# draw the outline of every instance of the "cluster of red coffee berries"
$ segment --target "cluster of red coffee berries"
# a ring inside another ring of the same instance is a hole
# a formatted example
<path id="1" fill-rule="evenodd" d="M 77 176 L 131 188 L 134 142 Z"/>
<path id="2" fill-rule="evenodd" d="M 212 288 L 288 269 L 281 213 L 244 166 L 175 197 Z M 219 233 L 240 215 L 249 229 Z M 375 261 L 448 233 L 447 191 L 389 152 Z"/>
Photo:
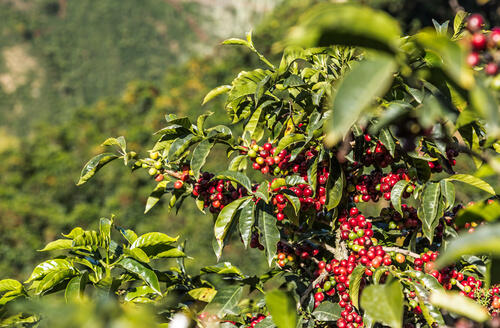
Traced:
<path id="1" fill-rule="evenodd" d="M 288 166 L 288 162 L 292 155 L 287 155 L 287 151 L 283 150 L 276 154 L 276 148 L 270 143 L 268 142 L 260 146 L 255 143 L 251 146 L 247 153 L 248 157 L 253 161 L 252 167 L 256 170 L 260 170 L 264 174 L 271 174 L 275 175 L 286 174 L 286 170 Z"/>
<path id="2" fill-rule="evenodd" d="M 406 169 L 400 168 L 394 173 L 391 172 L 386 174 L 379 170 L 374 170 L 369 174 L 362 175 L 357 177 L 354 175 L 348 175 L 347 180 L 350 185 L 348 188 L 352 191 L 358 192 L 352 196 L 352 199 L 355 203 L 372 201 L 377 202 L 381 197 L 386 200 L 390 200 L 392 188 L 395 186 L 398 181 L 403 180 L 410 181 L 410 177 L 408 175 Z M 408 198 L 414 189 L 414 185 L 410 183 L 406 187 L 405 191 L 403 193 L 403 198 Z"/>
<path id="3" fill-rule="evenodd" d="M 249 326 L 248 324 L 247 328 L 253 328 L 260 322 L 266 318 L 266 316 L 262 314 L 258 314 L 258 315 L 251 318 L 250 317 Z"/>
<path id="4" fill-rule="evenodd" d="M 498 72 L 498 50 L 500 47 L 500 27 L 495 27 L 489 32 L 484 31 L 482 29 L 485 24 L 483 17 L 478 14 L 473 14 L 468 17 L 466 26 L 468 31 L 471 33 L 469 40 L 471 51 L 467 57 L 467 62 L 470 66 L 474 67 L 485 63 L 484 72 L 488 75 L 496 75 Z"/>
<path id="5" fill-rule="evenodd" d="M 374 233 L 372 229 L 372 223 L 366 220 L 365 216 L 361 214 L 356 207 L 351 207 L 348 213 L 345 210 L 339 218 L 340 227 L 341 231 L 340 235 L 343 240 L 348 240 L 348 245 L 353 251 L 358 252 L 362 249 L 366 247 L 367 248 L 373 245 L 372 236 L 373 238 Z"/>
<path id="6" fill-rule="evenodd" d="M 214 175 L 205 171 L 200 177 L 193 187 L 192 196 L 202 200 L 204 204 L 204 208 L 209 208 L 210 213 L 219 213 L 224 207 L 226 205 L 237 199 L 247 195 L 247 192 L 245 188 L 241 186 L 234 187 L 230 180 L 214 179 Z"/>
<path id="7" fill-rule="evenodd" d="M 413 207 L 406 204 L 402 204 L 401 207 L 403 215 L 396 211 L 392 206 L 381 209 L 380 215 L 385 221 L 389 221 L 388 226 L 389 230 L 400 229 L 398 230 L 409 229 L 413 229 L 421 227 L 421 222 L 418 218 L 417 209 Z"/>
<path id="8" fill-rule="evenodd" d="M 372 166 L 376 166 L 382 168 L 388 167 L 390 165 L 395 161 L 393 157 L 388 150 L 381 141 L 375 141 L 371 135 L 365 133 L 364 138 L 365 142 L 364 145 L 365 149 L 364 152 L 364 156 L 360 159 L 358 163 L 366 167 Z M 353 166 L 357 166 L 358 164 L 356 161 Z"/>

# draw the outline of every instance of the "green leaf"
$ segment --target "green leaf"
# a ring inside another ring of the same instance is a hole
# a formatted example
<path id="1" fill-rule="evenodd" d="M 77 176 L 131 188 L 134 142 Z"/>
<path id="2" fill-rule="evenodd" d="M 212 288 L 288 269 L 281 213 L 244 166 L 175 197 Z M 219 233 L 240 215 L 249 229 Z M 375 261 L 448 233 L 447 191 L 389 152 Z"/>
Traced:
<path id="1" fill-rule="evenodd" d="M 0 280 L 0 294 L 7 292 L 14 291 L 22 292 L 20 291 L 22 291 L 24 287 L 23 286 L 19 281 L 12 279 L 2 279 L 4 280 Z"/>
<path id="2" fill-rule="evenodd" d="M 493 188 L 486 182 L 474 176 L 466 174 L 456 174 L 447 178 L 446 180 L 451 181 L 458 181 L 469 184 L 470 185 L 494 195 L 496 194 Z"/>
<path id="3" fill-rule="evenodd" d="M 395 53 L 397 48 L 401 32 L 398 22 L 388 14 L 365 6 L 350 4 L 337 4 L 325 3 L 314 6 L 303 15 L 299 26 L 294 28 L 289 35 L 288 39 L 290 44 L 296 44 L 306 47 L 321 45 L 329 46 L 334 44 L 339 45 L 355 46 L 372 48 Z"/>
<path id="4" fill-rule="evenodd" d="M 359 116 L 379 97 L 384 96 L 391 84 L 393 79 L 393 73 L 396 69 L 397 65 L 392 57 L 379 55 L 364 60 L 353 66 L 352 70 L 345 75 L 338 88 L 334 99 L 332 116 L 328 123 L 329 130 L 327 136 L 327 143 L 334 144 L 343 138 L 352 125 L 356 122 Z"/>
<path id="5" fill-rule="evenodd" d="M 209 303 L 210 302 L 211 302 L 217 293 L 217 292 L 218 291 L 213 288 L 202 287 L 200 288 L 193 289 L 188 292 L 188 293 L 191 297 L 197 300 Z"/>
<path id="6" fill-rule="evenodd" d="M 250 139 L 255 139 L 255 135 L 258 125 L 260 121 L 261 114 L 264 107 L 264 106 L 261 105 L 253 112 L 244 129 L 243 135 L 247 135 Z"/>
<path id="7" fill-rule="evenodd" d="M 420 45 L 429 53 L 436 56 L 440 59 L 429 64 L 432 66 L 436 66 L 440 68 L 452 79 L 460 86 L 465 89 L 470 89 L 474 84 L 474 78 L 471 70 L 467 65 L 465 59 L 466 54 L 465 53 L 456 42 L 451 41 L 448 36 L 443 35 L 439 35 L 434 31 L 429 30 L 419 33 L 414 37 Z"/>
<path id="8" fill-rule="evenodd" d="M 345 179 L 343 170 L 339 166 L 338 171 L 339 169 L 340 173 L 334 181 L 334 174 L 330 174 L 329 177 L 327 187 L 327 193 L 328 197 L 326 205 L 327 210 L 330 210 L 338 206 L 343 196 L 344 180 Z"/>
<path id="9" fill-rule="evenodd" d="M 143 250 L 139 248 L 129 249 L 125 248 L 124 250 L 123 248 L 123 253 L 141 262 L 148 263 L 150 262 L 150 260 L 148 256 Z"/>
<path id="10" fill-rule="evenodd" d="M 118 228 L 120 232 L 127 241 L 131 244 L 137 239 L 137 237 L 136 233 L 132 230 L 128 229 Z"/>
<path id="11" fill-rule="evenodd" d="M 204 126 L 206 119 L 212 115 L 214 113 L 212 112 L 207 112 L 207 113 L 200 115 L 197 119 L 197 126 L 196 124 L 199 133 L 203 135 L 204 135 Z"/>
<path id="12" fill-rule="evenodd" d="M 225 45 L 240 45 L 249 46 L 249 43 L 245 40 L 237 38 L 230 38 L 225 40 L 220 44 Z"/>
<path id="13" fill-rule="evenodd" d="M 219 179 L 230 180 L 235 182 L 241 185 L 247 189 L 247 191 L 251 191 L 251 182 L 250 180 L 244 173 L 231 171 L 224 171 L 216 176 L 214 179 Z"/>
<path id="14" fill-rule="evenodd" d="M 403 180 L 399 180 L 393 187 L 391 191 L 391 202 L 395 210 L 402 215 L 403 215 L 403 213 L 401 207 L 401 199 L 403 194 L 409 183 L 409 181 Z"/>
<path id="15" fill-rule="evenodd" d="M 447 248 L 441 253 L 436 262 L 436 266 L 440 268 L 454 262 L 464 255 L 476 255 L 485 254 L 500 255 L 500 223 L 496 223 L 478 227 L 473 233 L 463 233 L 459 235 L 459 237 L 449 242 Z"/>
<path id="16" fill-rule="evenodd" d="M 96 174 L 96 172 L 106 164 L 118 158 L 118 156 L 114 154 L 110 153 L 104 153 L 96 156 L 87 162 L 81 172 L 79 181 L 77 182 L 77 186 L 81 185 L 85 183 Z"/>
<path id="17" fill-rule="evenodd" d="M 379 135 L 379 139 L 384 146 L 386 147 L 390 154 L 394 157 L 395 153 L 395 148 L 396 146 L 394 140 L 390 131 L 386 128 L 385 128 L 381 130 Z"/>
<path id="18" fill-rule="evenodd" d="M 447 180 L 441 180 L 440 182 L 441 192 L 446 202 L 446 209 L 450 209 L 454 206 L 455 198 L 455 189 L 454 184 Z"/>
<path id="19" fill-rule="evenodd" d="M 283 191 L 282 189 L 282 194 L 287 198 L 289 202 L 292 206 L 296 215 L 298 215 L 301 207 L 301 204 L 299 198 L 292 191 L 285 189 Z"/>
<path id="20" fill-rule="evenodd" d="M 498 108 L 499 108 L 499 104 L 497 100 L 491 90 L 485 86 L 485 80 L 479 76 L 477 76 L 475 87 L 471 90 L 470 95 L 471 104 L 474 111 L 476 115 L 478 115 L 486 121 L 485 127 L 489 137 L 490 136 L 498 138 L 500 135 L 500 129 L 499 120 L 500 120 Z"/>
<path id="21" fill-rule="evenodd" d="M 106 246 L 107 244 L 108 246 L 111 239 L 111 227 L 113 223 L 113 222 L 112 218 L 111 220 L 106 218 L 101 218 L 100 221 L 99 230 L 101 238 L 106 242 Z"/>
<path id="22" fill-rule="evenodd" d="M 252 227 L 255 221 L 254 212 L 255 214 L 255 204 L 252 200 L 248 200 L 242 207 L 240 216 L 239 221 L 239 229 L 241 237 L 246 249 L 248 247 L 251 237 Z"/>
<path id="23" fill-rule="evenodd" d="M 67 260 L 63 259 L 52 259 L 41 263 L 36 266 L 28 280 L 24 283 L 28 283 L 37 280 L 41 279 L 45 276 L 52 272 L 62 271 L 69 269 L 74 269 L 72 263 Z"/>
<path id="24" fill-rule="evenodd" d="M 144 212 L 145 214 L 149 212 L 159 201 L 161 198 L 165 193 L 167 189 L 168 181 L 165 180 L 158 183 L 149 196 L 146 202 L 145 210 Z"/>
<path id="25" fill-rule="evenodd" d="M 214 273 L 223 275 L 225 274 L 243 276 L 243 275 L 240 269 L 229 262 L 224 262 L 216 265 L 210 266 L 205 267 L 201 269 L 202 274 L 203 273 Z"/>
<path id="26" fill-rule="evenodd" d="M 269 202 L 269 194 L 268 185 L 267 181 L 262 183 L 261 183 L 257 189 L 254 194 L 257 198 L 261 198 L 263 200 L 267 203 Z"/>
<path id="27" fill-rule="evenodd" d="M 39 250 L 40 251 L 48 251 L 64 249 L 71 249 L 73 246 L 73 241 L 70 239 L 59 239 L 48 243 L 43 249 Z"/>
<path id="28" fill-rule="evenodd" d="M 217 242 L 219 246 L 221 252 L 224 245 L 224 240 L 229 230 L 233 220 L 237 211 L 243 203 L 247 200 L 251 199 L 252 196 L 246 196 L 235 200 L 229 204 L 226 205 L 220 212 L 214 225 L 214 234 Z M 220 254 L 216 254 L 219 259 Z"/>
<path id="29" fill-rule="evenodd" d="M 151 232 L 142 235 L 135 240 L 131 245 L 131 249 L 136 248 L 145 248 L 150 246 L 163 245 L 169 245 L 177 241 L 179 237 L 171 237 L 163 233 L 157 232 Z"/>
<path id="30" fill-rule="evenodd" d="M 206 96 L 204 98 L 202 104 L 203 105 L 205 104 L 214 98 L 225 93 L 229 92 L 232 88 L 232 86 L 228 85 L 224 85 L 215 88 L 208 92 Z"/>
<path id="31" fill-rule="evenodd" d="M 294 300 L 292 296 L 288 293 L 278 290 L 274 290 L 269 292 L 265 294 L 265 299 L 267 307 L 272 317 L 273 322 L 275 323 L 278 328 L 296 328 L 297 322 L 297 316 L 296 305 Z"/>
<path id="32" fill-rule="evenodd" d="M 77 300 L 82 298 L 84 294 L 85 287 L 88 281 L 88 274 L 87 272 L 83 272 L 82 274 L 74 277 L 69 281 L 66 287 L 65 292 L 65 298 L 67 303 L 71 302 L 72 301 Z"/>
<path id="33" fill-rule="evenodd" d="M 440 183 L 428 183 L 424 188 L 422 197 L 422 201 L 419 208 L 418 216 L 422 223 L 422 229 L 424 234 L 427 238 L 432 243 L 435 228 L 437 227 L 439 221 L 440 193 Z"/>
<path id="34" fill-rule="evenodd" d="M 172 246 L 166 246 L 167 250 L 162 250 L 161 252 L 152 255 L 154 259 L 159 258 L 181 258 L 186 257 L 186 254 L 181 250 L 176 247 Z"/>
<path id="35" fill-rule="evenodd" d="M 111 146 L 115 145 L 119 147 L 123 152 L 124 154 L 126 151 L 126 142 L 124 137 L 122 136 L 121 136 L 117 138 L 109 138 L 104 141 L 101 145 L 102 146 Z"/>
<path id="36" fill-rule="evenodd" d="M 231 171 L 243 171 L 246 169 L 247 165 L 247 156 L 245 155 L 239 155 L 235 157 L 234 157 L 231 161 L 228 168 Z"/>
<path id="37" fill-rule="evenodd" d="M 316 320 L 321 321 L 335 321 L 340 318 L 341 309 L 339 304 L 337 303 L 333 303 L 328 301 L 324 301 L 314 310 L 312 314 Z"/>
<path id="38" fill-rule="evenodd" d="M 202 140 L 202 137 L 193 135 L 194 134 L 190 134 L 183 137 L 177 138 L 171 145 L 168 154 L 168 159 L 170 160 L 174 160 L 178 158 L 180 156 L 192 145 Z"/>
<path id="39" fill-rule="evenodd" d="M 117 264 L 126 270 L 138 276 L 152 288 L 157 295 L 162 295 L 159 283 L 158 278 L 154 271 L 148 267 L 134 259 L 130 258 L 122 258 Z"/>
<path id="40" fill-rule="evenodd" d="M 306 137 L 302 134 L 289 134 L 285 136 L 279 141 L 279 142 L 275 150 L 275 154 L 279 154 L 282 150 L 296 143 L 305 141 Z"/>
<path id="41" fill-rule="evenodd" d="M 221 318 L 228 314 L 234 315 L 238 314 L 237 306 L 241 298 L 243 291 L 243 286 L 229 286 L 218 290 L 217 293 L 210 304 L 210 308 L 215 308 L 217 311 L 217 315 Z"/>
<path id="42" fill-rule="evenodd" d="M 256 324 L 254 328 L 275 328 L 276 326 L 272 320 L 272 318 L 271 316 L 267 316 L 267 317 L 263 319 L 263 320 Z"/>
<path id="43" fill-rule="evenodd" d="M 84 230 L 80 227 L 74 227 L 69 234 L 62 234 L 64 237 L 73 239 L 78 236 L 84 233 Z"/>
<path id="44" fill-rule="evenodd" d="M 199 173 L 201 169 L 205 163 L 208 156 L 214 144 L 207 139 L 205 139 L 202 141 L 194 148 L 190 164 L 190 167 L 193 172 L 195 177 L 198 177 Z"/>
<path id="45" fill-rule="evenodd" d="M 69 278 L 74 276 L 77 271 L 73 268 L 64 268 L 52 271 L 46 274 L 36 287 L 35 295 L 39 295 L 48 291 L 60 283 Z"/>
<path id="46" fill-rule="evenodd" d="M 167 235 L 163 233 L 157 232 L 151 232 L 142 235 L 135 240 L 130 246 L 130 250 L 133 251 L 136 249 L 141 249 L 148 257 L 157 256 L 161 253 L 172 249 L 174 247 L 170 245 L 177 241 L 179 237 L 178 236 L 174 238 Z M 142 254 L 137 254 L 139 258 L 143 258 Z"/>
<path id="47" fill-rule="evenodd" d="M 351 299 L 353 306 L 359 309 L 359 304 L 358 304 L 360 288 L 361 282 L 366 269 L 363 265 L 358 265 L 352 272 L 349 281 L 349 295 Z"/>
<path id="48" fill-rule="evenodd" d="M 361 296 L 361 306 L 365 311 L 373 320 L 395 328 L 402 327 L 403 319 L 404 301 L 402 289 L 400 282 L 396 280 L 389 284 L 379 285 L 371 285 L 365 288 Z"/>
<path id="49" fill-rule="evenodd" d="M 151 287 L 147 286 L 138 286 L 131 290 L 127 292 L 127 293 L 124 298 L 125 302 L 139 302 L 139 300 L 143 300 L 146 299 L 150 301 L 151 301 L 150 295 L 151 296 L 155 295 L 154 291 Z"/>
<path id="50" fill-rule="evenodd" d="M 266 253 L 269 267 L 271 266 L 274 257 L 277 251 L 277 244 L 280 239 L 280 233 L 276 225 L 277 221 L 276 217 L 272 214 L 272 210 L 269 205 L 259 202 L 257 207 L 259 220 L 259 228 L 262 235 L 262 241 L 265 248 Z"/>
<path id="51" fill-rule="evenodd" d="M 454 292 L 441 290 L 432 292 L 430 298 L 430 302 L 437 307 L 442 308 L 450 312 L 458 314 L 469 318 L 477 322 L 483 322 L 489 320 L 490 316 L 487 309 L 482 306 L 473 300 L 469 298 L 459 294 L 458 292 Z"/>

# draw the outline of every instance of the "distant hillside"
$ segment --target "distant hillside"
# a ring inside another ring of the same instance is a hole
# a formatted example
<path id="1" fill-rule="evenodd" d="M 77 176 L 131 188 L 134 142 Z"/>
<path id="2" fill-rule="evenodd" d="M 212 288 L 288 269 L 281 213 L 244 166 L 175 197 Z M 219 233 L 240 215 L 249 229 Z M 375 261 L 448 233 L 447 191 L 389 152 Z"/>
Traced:
<path id="1" fill-rule="evenodd" d="M 90 104 L 103 97 L 118 94 L 129 81 L 140 79 L 159 82 L 168 67 L 181 63 L 194 54 L 198 56 L 207 52 L 222 38 L 242 33 L 250 28 L 263 14 L 271 9 L 276 0 L 239 0 L 235 1 L 179 0 L 141 0 L 140 5 L 134 0 L 107 1 L 97 0 L 80 0 L 76 1 L 58 0 L 0 0 L 0 125 L 6 125 L 24 133 L 26 124 L 35 121 L 65 117 L 68 111 L 76 107 Z"/>

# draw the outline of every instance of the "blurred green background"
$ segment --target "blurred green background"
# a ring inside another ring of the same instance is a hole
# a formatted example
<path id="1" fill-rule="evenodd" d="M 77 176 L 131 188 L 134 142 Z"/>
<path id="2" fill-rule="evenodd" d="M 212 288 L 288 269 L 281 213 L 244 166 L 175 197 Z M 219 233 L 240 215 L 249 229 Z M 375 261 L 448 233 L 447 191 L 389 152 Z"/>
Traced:
<path id="1" fill-rule="evenodd" d="M 75 225 L 96 228 L 99 217 L 115 214 L 120 225 L 135 229 L 138 233 L 160 231 L 187 239 L 187 253 L 198 260 L 188 263 L 193 270 L 215 262 L 211 244 L 212 218 L 201 214 L 191 201 L 177 216 L 160 205 L 145 216 L 143 212 L 146 199 L 154 184 L 144 172 L 133 173 L 117 162 L 99 173 L 93 181 L 81 187 L 74 186 L 80 171 L 87 159 L 104 150 L 98 145 L 109 136 L 125 136 L 131 149 L 147 149 L 155 142 L 152 133 L 162 127 L 164 114 L 169 113 L 194 117 L 209 110 L 215 112 L 207 124 L 228 123 L 220 102 L 212 102 L 203 108 L 200 103 L 207 91 L 220 84 L 228 84 L 238 71 L 262 66 L 246 49 L 218 46 L 221 40 L 231 37 L 242 37 L 247 30 L 254 29 L 256 46 L 276 62 L 280 60 L 272 45 L 279 41 L 306 8 L 321 0 L 141 0 L 0 0 L 0 278 L 11 277 L 23 279 L 45 255 L 34 251 Z M 413 32 L 424 26 L 432 26 L 432 17 L 441 23 L 452 18 L 461 5 L 466 11 L 483 13 L 494 24 L 499 24 L 498 1 L 486 1 L 410 0 L 367 0 L 362 2 L 384 10 L 397 17 L 407 32 Z M 255 273 L 264 268 L 264 259 L 258 251 L 243 254 L 241 245 L 233 243 L 224 251 L 224 258 L 240 266 L 245 273 Z M 217 168 L 214 162 L 208 162 L 207 167 Z"/>

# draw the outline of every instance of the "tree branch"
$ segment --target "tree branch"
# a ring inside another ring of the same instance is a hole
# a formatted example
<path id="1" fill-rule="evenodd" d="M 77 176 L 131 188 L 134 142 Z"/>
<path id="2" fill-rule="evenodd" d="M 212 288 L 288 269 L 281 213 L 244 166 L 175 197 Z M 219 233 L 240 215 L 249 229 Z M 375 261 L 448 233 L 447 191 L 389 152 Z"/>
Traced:
<path id="1" fill-rule="evenodd" d="M 410 256 L 414 258 L 420 258 L 420 255 L 411 251 L 395 247 L 390 247 L 384 246 L 382 247 L 385 252 L 395 252 Z"/>
<path id="2" fill-rule="evenodd" d="M 299 304 L 297 305 L 297 309 L 301 309 L 300 308 L 308 296 L 314 288 L 315 285 L 323 282 L 329 274 L 325 269 L 308 287 L 304 294 L 301 296 Z"/>

